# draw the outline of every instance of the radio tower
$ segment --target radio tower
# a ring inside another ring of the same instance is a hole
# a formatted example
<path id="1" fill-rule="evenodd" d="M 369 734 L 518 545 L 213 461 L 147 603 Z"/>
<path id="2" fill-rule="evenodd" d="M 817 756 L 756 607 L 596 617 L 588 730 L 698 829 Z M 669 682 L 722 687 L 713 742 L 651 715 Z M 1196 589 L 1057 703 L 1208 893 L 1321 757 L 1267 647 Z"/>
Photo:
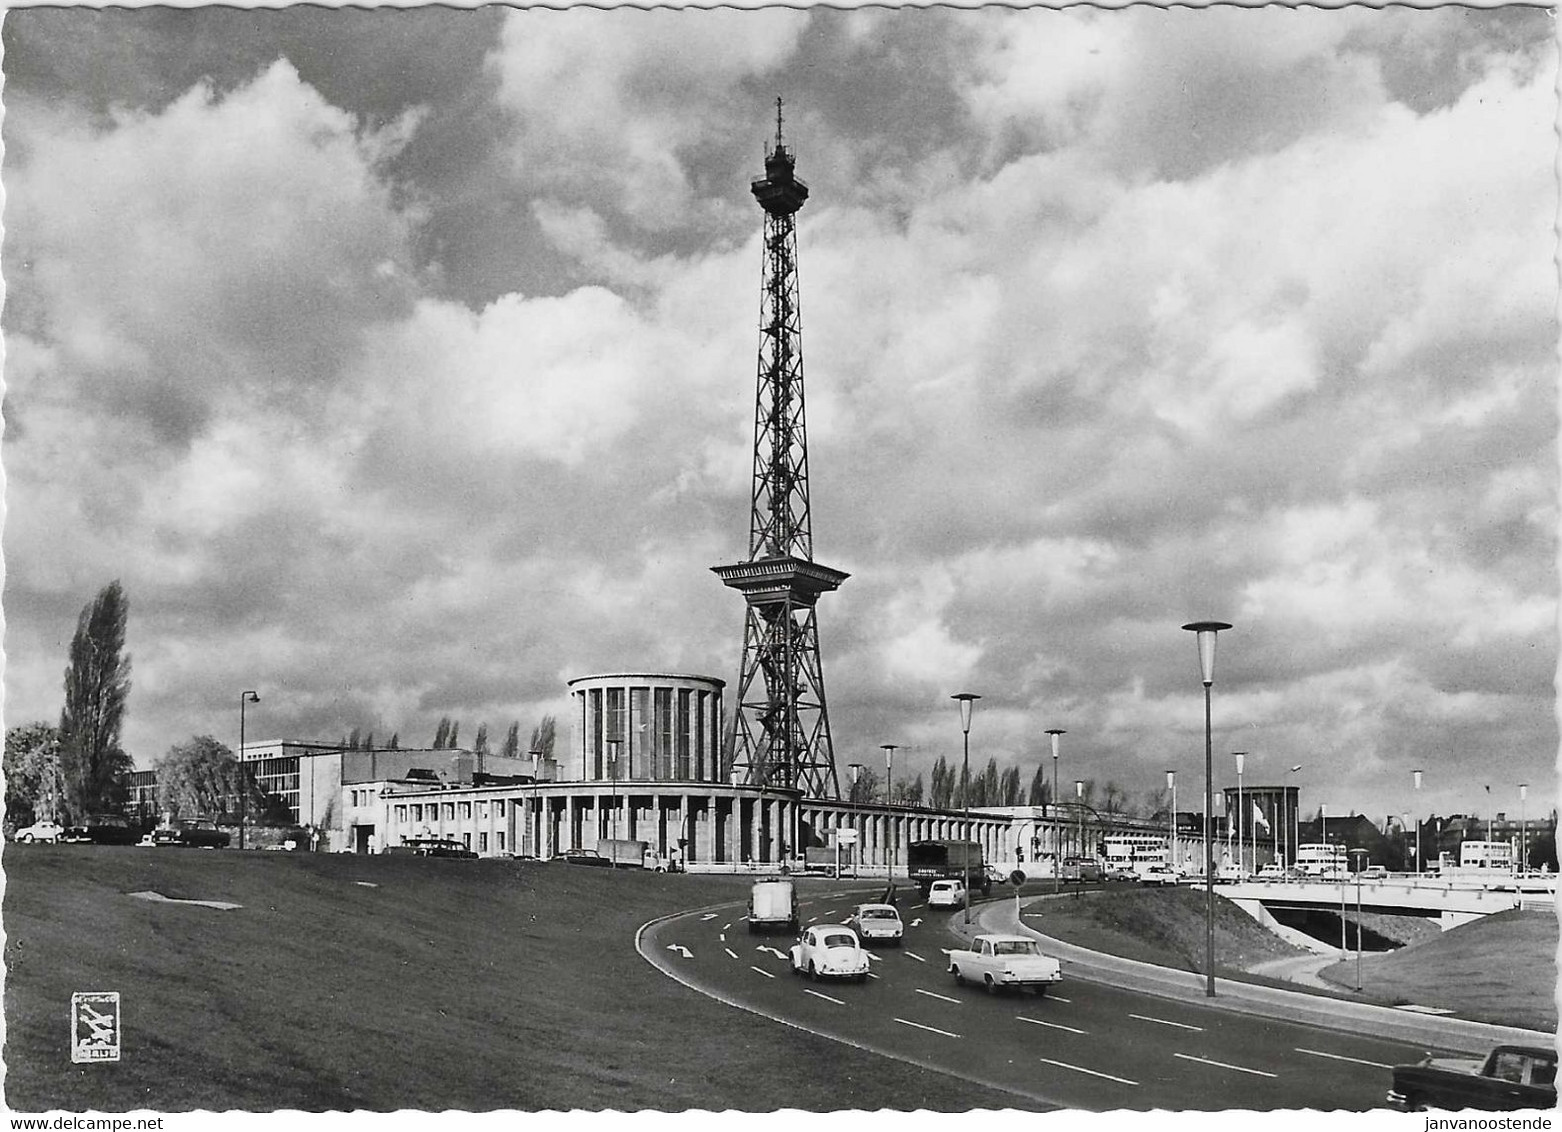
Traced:
<path id="1" fill-rule="evenodd" d="M 728 764 L 749 785 L 795 788 L 812 797 L 839 797 L 819 650 L 815 606 L 819 595 L 834 590 L 850 575 L 813 562 L 794 216 L 808 198 L 808 187 L 794 177 L 795 158 L 782 143 L 782 103 L 778 97 L 775 146 L 765 159 L 765 176 L 750 188 L 765 213 L 750 542 L 745 562 L 712 568 L 725 585 L 742 593 L 746 600 L 745 633 L 733 724 L 727 738 Z"/>

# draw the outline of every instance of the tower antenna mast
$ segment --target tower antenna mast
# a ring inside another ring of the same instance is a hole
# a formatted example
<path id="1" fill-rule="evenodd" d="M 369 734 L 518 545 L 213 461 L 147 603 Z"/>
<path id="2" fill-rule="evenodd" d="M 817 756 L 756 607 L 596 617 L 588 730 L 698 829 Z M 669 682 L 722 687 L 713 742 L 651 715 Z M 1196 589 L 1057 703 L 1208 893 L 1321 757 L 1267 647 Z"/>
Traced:
<path id="1" fill-rule="evenodd" d="M 746 601 L 744 641 L 731 728 L 725 738 L 724 769 L 749 785 L 794 788 L 811 797 L 840 798 L 817 634 L 816 601 L 821 594 L 835 590 L 849 575 L 813 561 L 794 215 L 808 198 L 808 187 L 794 176 L 795 159 L 782 143 L 782 99 L 776 98 L 776 142 L 765 161 L 765 177 L 751 183 L 751 191 L 765 213 L 749 552 L 745 562 L 712 568 L 725 585 L 742 593 Z"/>

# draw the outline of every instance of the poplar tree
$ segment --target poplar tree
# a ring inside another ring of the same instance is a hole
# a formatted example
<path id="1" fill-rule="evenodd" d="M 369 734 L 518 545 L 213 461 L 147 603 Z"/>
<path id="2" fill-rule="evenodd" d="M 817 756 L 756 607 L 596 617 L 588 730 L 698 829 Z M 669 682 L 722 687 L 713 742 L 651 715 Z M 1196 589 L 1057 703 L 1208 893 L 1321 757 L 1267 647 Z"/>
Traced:
<path id="1" fill-rule="evenodd" d="M 59 727 L 61 778 L 64 791 L 63 807 L 70 824 L 81 824 L 93 814 L 118 811 L 126 800 L 133 763 L 120 746 L 120 736 L 130 685 L 131 658 L 124 652 L 128 602 L 117 579 L 109 584 L 82 610 L 70 648 L 69 663 L 64 673 L 64 702 Z"/>

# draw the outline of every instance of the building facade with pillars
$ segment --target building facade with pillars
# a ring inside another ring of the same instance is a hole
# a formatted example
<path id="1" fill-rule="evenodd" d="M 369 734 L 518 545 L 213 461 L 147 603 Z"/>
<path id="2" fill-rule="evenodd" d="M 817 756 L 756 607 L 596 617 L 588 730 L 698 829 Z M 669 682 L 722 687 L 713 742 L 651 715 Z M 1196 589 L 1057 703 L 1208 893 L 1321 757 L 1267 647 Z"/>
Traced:
<path id="1" fill-rule="evenodd" d="M 720 759 L 723 718 L 722 694 L 725 682 L 715 677 L 679 674 L 620 673 L 579 677 L 568 681 L 572 702 L 574 752 L 567 764 L 577 769 L 579 781 L 611 779 L 609 761 L 617 744 L 619 779 L 655 782 L 724 782 L 728 777 Z"/>

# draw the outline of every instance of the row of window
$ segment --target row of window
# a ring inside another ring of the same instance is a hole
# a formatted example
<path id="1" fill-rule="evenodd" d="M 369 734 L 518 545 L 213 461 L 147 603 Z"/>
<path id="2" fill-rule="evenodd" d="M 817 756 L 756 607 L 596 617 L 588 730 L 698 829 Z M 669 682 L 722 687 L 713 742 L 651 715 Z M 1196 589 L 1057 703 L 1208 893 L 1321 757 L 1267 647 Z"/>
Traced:
<path id="1" fill-rule="evenodd" d="M 478 820 L 503 819 L 505 815 L 506 800 L 499 799 L 490 801 L 397 804 L 393 808 L 395 821 L 399 824 L 405 824 L 409 819 L 414 823 L 440 820 L 440 809 L 443 805 L 443 818 L 448 821 L 471 820 L 475 815 Z M 518 808 L 522 803 L 518 800 L 510 804 Z"/>

